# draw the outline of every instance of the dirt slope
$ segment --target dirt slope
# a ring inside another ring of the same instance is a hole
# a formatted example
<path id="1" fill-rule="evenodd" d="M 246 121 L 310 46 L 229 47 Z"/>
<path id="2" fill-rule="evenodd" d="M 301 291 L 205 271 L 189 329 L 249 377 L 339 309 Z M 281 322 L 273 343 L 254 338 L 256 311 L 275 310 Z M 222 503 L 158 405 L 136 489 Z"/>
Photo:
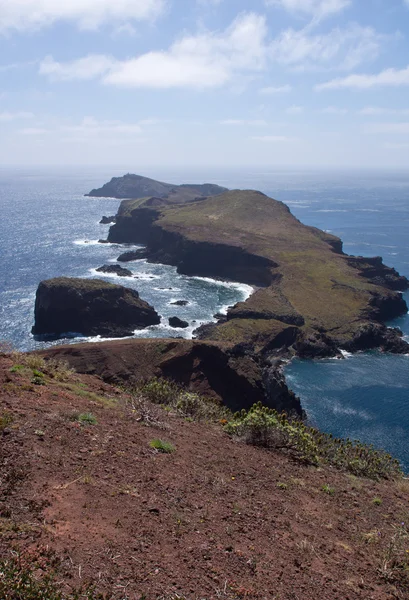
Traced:
<path id="1" fill-rule="evenodd" d="M 409 532 L 403 523 L 408 521 L 408 487 L 405 482 L 377 482 L 355 478 L 331 469 L 303 466 L 284 454 L 255 448 L 231 440 L 218 424 L 192 423 L 157 407 L 144 406 L 155 424 L 148 425 L 140 420 L 140 407 L 133 413 L 123 394 L 93 376 L 69 375 L 62 381 L 20 365 L 19 357 L 0 356 L 0 413 L 2 426 L 0 452 L 0 552 L 6 558 L 14 547 L 32 555 L 52 551 L 60 560 L 57 579 L 63 587 L 94 580 L 98 590 L 116 599 L 181 599 L 252 598 L 286 600 L 382 600 L 409 597 L 403 564 L 408 568 Z M 174 444 L 175 451 L 169 454 L 159 453 L 148 445 L 156 437 Z M 91 413 L 95 424 L 80 424 L 79 415 Z"/>

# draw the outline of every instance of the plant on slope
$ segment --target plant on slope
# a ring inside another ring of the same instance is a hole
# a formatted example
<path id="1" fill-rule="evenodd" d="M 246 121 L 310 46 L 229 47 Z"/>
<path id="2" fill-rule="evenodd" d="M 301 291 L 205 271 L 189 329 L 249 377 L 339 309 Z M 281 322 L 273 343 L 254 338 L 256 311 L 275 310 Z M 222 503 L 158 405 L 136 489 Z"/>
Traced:
<path id="1" fill-rule="evenodd" d="M 286 449 L 296 456 L 312 464 L 325 463 L 333 465 L 341 469 L 349 471 L 355 475 L 370 477 L 374 479 L 401 477 L 402 473 L 399 462 L 386 452 L 376 449 L 372 446 L 348 439 L 339 439 L 308 426 L 302 421 L 290 418 L 285 414 L 279 414 L 275 411 L 259 403 L 254 405 L 248 411 L 244 410 L 235 414 L 224 428 L 231 435 L 237 436 L 250 444 L 279 449 Z"/>

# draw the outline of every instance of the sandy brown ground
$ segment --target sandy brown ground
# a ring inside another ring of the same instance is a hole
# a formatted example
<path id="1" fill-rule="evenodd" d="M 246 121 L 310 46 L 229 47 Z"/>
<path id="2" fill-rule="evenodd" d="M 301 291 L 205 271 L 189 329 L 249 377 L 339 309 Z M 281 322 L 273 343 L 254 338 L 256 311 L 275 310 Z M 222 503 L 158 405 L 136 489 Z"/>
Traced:
<path id="1" fill-rule="evenodd" d="M 380 600 L 409 598 L 407 571 L 400 567 L 409 542 L 405 522 L 409 521 L 407 482 L 372 482 L 327 468 L 308 467 L 283 454 L 259 449 L 231 440 L 218 424 L 209 425 L 190 422 L 156 407 L 151 409 L 160 426 L 149 426 L 139 421 L 116 389 L 91 376 L 75 376 L 62 384 L 48 379 L 46 385 L 33 385 L 26 371 L 9 372 L 16 360 L 0 355 L 0 411 L 12 414 L 13 420 L 0 435 L 0 551 L 6 558 L 13 547 L 33 553 L 45 548 L 61 560 L 57 576 L 63 585 L 76 585 L 89 581 L 97 582 L 97 589 L 116 599 L 182 599 L 250 598 L 288 600 Z M 149 443 L 154 437 L 169 441 L 176 447 L 172 454 L 162 454 L 150 448 Z M 79 412 L 95 414 L 97 424 L 85 426 L 73 420 Z M 323 492 L 324 485 L 331 486 L 333 494 Z M 378 506 L 372 501 L 376 497 L 382 501 Z"/>

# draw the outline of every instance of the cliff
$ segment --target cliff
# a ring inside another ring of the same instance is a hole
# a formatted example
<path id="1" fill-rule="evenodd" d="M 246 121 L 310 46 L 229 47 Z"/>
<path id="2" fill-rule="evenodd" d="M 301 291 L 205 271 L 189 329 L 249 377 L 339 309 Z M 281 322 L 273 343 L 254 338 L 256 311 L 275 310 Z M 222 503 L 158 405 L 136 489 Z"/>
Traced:
<path id="1" fill-rule="evenodd" d="M 409 286 L 407 279 L 383 264 L 381 258 L 367 259 L 343 254 L 341 240 L 316 228 L 305 226 L 293 216 L 286 205 L 253 190 L 234 190 L 191 204 L 164 206 L 148 206 L 146 202 L 125 201 L 120 205 L 115 226 L 111 227 L 108 240 L 118 242 L 146 243 L 149 260 L 176 265 L 179 272 L 233 280 L 254 285 L 259 289 L 244 303 L 240 303 L 228 312 L 227 322 L 204 328 L 200 334 L 203 338 L 230 344 L 249 343 L 256 351 L 269 352 L 284 347 L 302 356 L 336 355 L 340 348 L 377 348 L 398 352 L 408 352 L 408 347 L 397 331 L 387 329 L 382 323 L 405 313 L 408 308 L 399 291 Z"/>
<path id="2" fill-rule="evenodd" d="M 39 284 L 36 295 L 35 308 L 35 323 L 32 329 L 33 334 L 51 334 L 60 335 L 69 332 L 74 332 L 86 335 L 101 335 L 109 337 L 121 337 L 132 335 L 134 330 L 160 323 L 160 319 L 155 310 L 146 302 L 140 299 L 138 293 L 134 290 L 96 279 L 82 279 L 61 277 L 43 281 Z"/>

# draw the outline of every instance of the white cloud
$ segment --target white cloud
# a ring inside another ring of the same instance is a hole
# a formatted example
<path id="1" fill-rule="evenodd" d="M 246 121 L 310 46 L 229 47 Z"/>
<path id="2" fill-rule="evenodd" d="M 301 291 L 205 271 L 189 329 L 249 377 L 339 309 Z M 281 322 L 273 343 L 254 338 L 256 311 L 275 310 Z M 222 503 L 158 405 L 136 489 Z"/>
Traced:
<path id="1" fill-rule="evenodd" d="M 99 136 L 103 135 L 109 138 L 140 135 L 146 127 L 159 123 L 158 119 L 145 119 L 132 123 L 127 123 L 117 120 L 104 120 L 100 121 L 91 116 L 83 118 L 78 124 L 62 124 L 46 127 L 23 128 L 18 132 L 22 135 L 31 136 L 38 136 L 58 134 L 58 136 L 65 136 L 65 140 L 70 138 L 87 140 L 94 139 L 98 139 Z"/>
<path id="2" fill-rule="evenodd" d="M 299 14 L 313 17 L 315 20 L 319 20 L 339 12 L 351 5 L 351 0 L 265 0 L 268 5 L 279 6 L 291 13 Z"/>
<path id="3" fill-rule="evenodd" d="M 30 119 L 34 118 L 34 116 L 31 112 L 27 112 L 21 111 L 19 112 L 0 112 L 0 122 L 10 122 L 16 120 L 26 119 Z"/>
<path id="4" fill-rule="evenodd" d="M 400 122 L 396 123 L 377 123 L 368 125 L 363 128 L 366 133 L 379 134 L 392 134 L 390 133 L 399 134 L 409 134 L 409 122 Z"/>
<path id="5" fill-rule="evenodd" d="M 69 21 L 77 23 L 81 29 L 96 29 L 103 24 L 115 22 L 122 22 L 130 20 L 150 20 L 155 18 L 164 10 L 165 0 L 38 0 L 0 0 L 0 31 L 16 30 L 21 31 L 49 26 L 57 21 Z"/>
<path id="6" fill-rule="evenodd" d="M 259 93 L 263 95 L 272 95 L 291 92 L 290 91 L 292 90 L 292 86 L 288 84 L 280 86 L 269 86 L 259 89 Z"/>
<path id="7" fill-rule="evenodd" d="M 115 59 L 102 55 L 89 55 L 83 58 L 65 63 L 57 63 L 51 56 L 47 56 L 41 63 L 39 69 L 39 74 L 48 76 L 51 80 L 86 80 L 95 78 L 104 74 L 115 65 Z"/>
<path id="8" fill-rule="evenodd" d="M 293 105 L 289 107 L 288 107 L 285 112 L 290 115 L 296 115 L 301 114 L 304 112 L 304 108 L 301 106 Z"/>
<path id="9" fill-rule="evenodd" d="M 369 89 L 375 87 L 396 87 L 409 85 L 409 66 L 404 69 L 400 69 L 391 68 L 384 70 L 377 74 L 353 74 L 343 78 L 337 78 L 321 84 L 316 85 L 315 90 L 320 91 L 330 89 L 355 88 L 356 89 Z"/>
<path id="10" fill-rule="evenodd" d="M 292 141 L 292 138 L 286 136 L 278 135 L 266 135 L 264 136 L 254 136 L 250 139 L 256 140 L 254 141 L 269 142 L 287 142 Z"/>
<path id="11" fill-rule="evenodd" d="M 176 42 L 166 51 L 155 51 L 146 53 L 124 61 L 117 61 L 106 55 L 92 55 L 67 63 L 59 63 L 49 56 L 40 65 L 40 73 L 55 79 L 91 79 L 99 77 L 104 83 L 117 86 L 141 88 L 170 88 L 174 87 L 195 88 L 209 88 L 223 85 L 233 79 L 236 74 L 248 72 L 257 72 L 265 66 L 267 28 L 265 18 L 254 13 L 243 13 L 237 17 L 223 33 L 206 32 L 195 36 L 185 36 Z"/>
<path id="12" fill-rule="evenodd" d="M 273 41 L 270 47 L 270 57 L 279 63 L 298 69 L 334 68 L 344 70 L 350 70 L 368 60 L 372 60 L 378 56 L 380 48 L 385 36 L 379 34 L 371 27 L 363 27 L 357 24 L 352 24 L 344 29 L 336 28 L 324 34 L 310 34 L 307 29 L 297 30 L 290 28 L 281 32 L 279 36 Z"/>
<path id="13" fill-rule="evenodd" d="M 368 106 L 358 110 L 358 114 L 365 116 L 379 116 L 387 114 L 400 115 L 404 116 L 409 115 L 409 109 L 397 109 L 384 107 Z"/>
<path id="14" fill-rule="evenodd" d="M 220 125 L 237 126 L 243 125 L 248 126 L 266 126 L 267 122 L 265 120 L 259 119 L 252 120 L 238 119 L 225 119 L 227 120 L 222 120 L 218 123 L 222 124 Z"/>

